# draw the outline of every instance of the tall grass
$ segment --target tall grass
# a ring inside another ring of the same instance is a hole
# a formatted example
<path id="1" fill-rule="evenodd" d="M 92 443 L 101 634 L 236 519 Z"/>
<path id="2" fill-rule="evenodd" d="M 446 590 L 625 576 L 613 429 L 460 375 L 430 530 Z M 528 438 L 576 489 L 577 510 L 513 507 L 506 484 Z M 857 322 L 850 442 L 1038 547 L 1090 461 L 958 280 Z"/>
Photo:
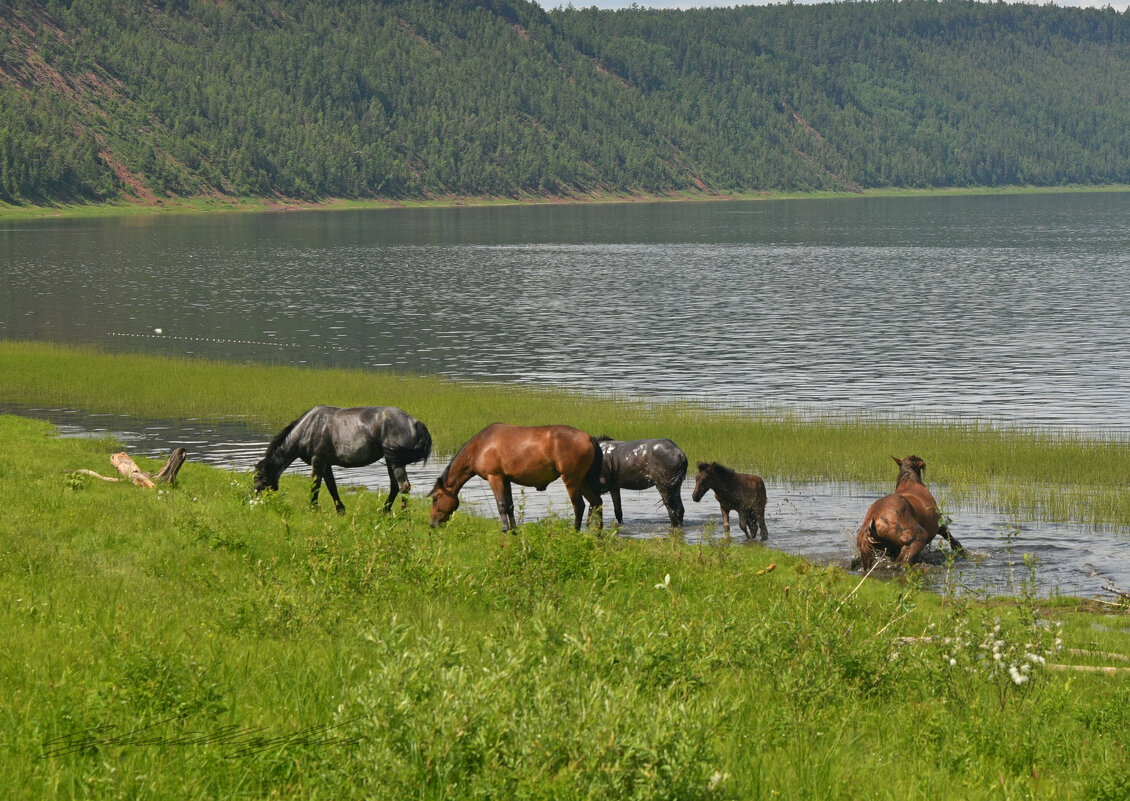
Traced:
<path id="1" fill-rule="evenodd" d="M 109 354 L 90 349 L 34 343 L 0 342 L 0 402 L 68 406 L 87 410 L 166 418 L 240 419 L 268 435 L 314 404 L 400 406 L 430 426 L 438 453 L 451 453 L 484 425 L 497 420 L 521 424 L 565 423 L 618 438 L 672 437 L 693 461 L 717 461 L 773 479 L 849 481 L 888 486 L 896 475 L 889 457 L 915 453 L 927 460 L 927 481 L 945 488 L 951 499 L 995 506 L 1009 512 L 1096 525 L 1130 526 L 1130 493 L 1125 492 L 1125 476 L 1130 475 L 1130 445 L 1124 437 L 1093 438 L 1064 431 L 1007 428 L 986 423 L 952 423 L 933 420 L 807 417 L 770 410 L 726 409 L 685 402 L 656 403 L 539 388 L 503 386 L 381 372 L 246 365 L 130 354 Z"/>
<path id="2" fill-rule="evenodd" d="M 414 498 L 406 512 L 380 513 L 381 495 L 357 490 L 344 516 L 310 510 L 293 487 L 252 500 L 246 478 L 188 462 L 172 490 L 148 491 L 68 474 L 77 467 L 104 469 L 113 442 L 56 438 L 47 424 L 0 416 L 0 492 L 6 500 L 0 523 L 0 631 L 5 702 L 0 708 L 0 768 L 6 798 L 357 798 L 900 799 L 1123 798 L 1128 790 L 1130 685 L 1118 677 L 1053 674 L 1037 664 L 1019 684 L 1007 673 L 1032 653 L 1050 661 L 1064 658 L 1060 646 L 1130 651 L 1127 622 L 1072 610 L 920 594 L 913 575 L 884 585 L 768 550 L 603 538 L 551 519 L 500 538 L 496 523 L 457 514 L 446 529 L 429 529 L 425 504 Z"/>

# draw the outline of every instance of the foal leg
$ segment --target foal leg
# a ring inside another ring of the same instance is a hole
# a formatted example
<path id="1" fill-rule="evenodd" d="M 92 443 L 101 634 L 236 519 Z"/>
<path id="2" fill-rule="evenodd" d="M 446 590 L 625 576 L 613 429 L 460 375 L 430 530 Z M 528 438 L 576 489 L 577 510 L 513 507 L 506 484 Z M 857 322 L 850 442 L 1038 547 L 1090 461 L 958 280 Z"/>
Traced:
<path id="1" fill-rule="evenodd" d="M 760 501 L 754 506 L 755 526 L 755 534 L 759 526 L 761 533 L 761 539 L 766 540 L 768 536 L 768 532 L 764 515 L 766 505 L 764 501 Z"/>
<path id="2" fill-rule="evenodd" d="M 730 509 L 725 505 L 720 503 L 723 529 L 724 534 L 727 539 L 730 537 L 730 528 L 729 517 Z"/>
<path id="3" fill-rule="evenodd" d="M 739 509 L 738 513 L 739 527 L 743 532 L 747 541 L 755 539 L 757 532 L 757 523 L 750 509 Z"/>

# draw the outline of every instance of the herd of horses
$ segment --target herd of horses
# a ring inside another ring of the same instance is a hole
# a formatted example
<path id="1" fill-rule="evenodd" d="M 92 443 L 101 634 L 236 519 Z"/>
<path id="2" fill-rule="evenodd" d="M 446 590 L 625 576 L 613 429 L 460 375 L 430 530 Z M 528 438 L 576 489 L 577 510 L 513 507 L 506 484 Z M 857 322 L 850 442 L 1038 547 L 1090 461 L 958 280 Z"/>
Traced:
<path id="1" fill-rule="evenodd" d="M 459 491 L 475 475 L 487 481 L 494 495 L 504 533 L 515 527 L 513 483 L 542 490 L 560 477 L 574 508 L 574 527 L 580 530 L 588 502 L 590 522 L 602 529 L 602 494 L 611 495 L 617 524 L 623 522 L 620 490 L 657 489 L 673 526 L 681 527 L 685 512 L 680 493 L 689 465 L 685 454 L 670 438 L 617 441 L 606 436 L 596 437 L 567 425 L 521 426 L 493 422 L 464 443 L 440 475 L 428 495 L 432 499 L 431 526 L 445 523 L 459 506 Z M 255 467 L 254 492 L 277 488 L 280 475 L 298 458 L 312 467 L 311 503 L 316 506 L 320 487 L 324 483 L 339 513 L 343 511 L 332 467 L 361 467 L 385 459 L 391 489 L 383 507 L 389 510 L 398 494 L 410 491 L 406 466 L 429 458 L 433 442 L 426 426 L 398 407 L 314 407 L 287 425 L 270 442 L 263 458 Z M 872 503 L 857 533 L 858 558 L 855 564 L 868 571 L 880 555 L 903 565 L 914 561 L 937 535 L 945 539 L 956 553 L 962 550 L 943 520 L 932 495 L 923 482 L 925 463 L 919 456 L 892 457 L 899 466 L 896 490 Z M 730 512 L 737 512 L 739 526 L 747 540 L 767 539 L 765 482 L 758 476 L 740 473 L 716 462 L 699 462 L 692 498 L 696 503 L 712 490 L 721 508 L 724 533 L 730 535 Z"/>

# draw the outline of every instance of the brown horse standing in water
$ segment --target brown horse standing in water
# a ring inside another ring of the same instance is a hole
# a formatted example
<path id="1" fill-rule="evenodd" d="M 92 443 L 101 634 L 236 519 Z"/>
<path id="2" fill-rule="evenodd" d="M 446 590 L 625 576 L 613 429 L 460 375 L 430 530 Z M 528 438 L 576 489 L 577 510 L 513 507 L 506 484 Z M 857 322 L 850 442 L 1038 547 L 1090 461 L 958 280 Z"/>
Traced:
<path id="1" fill-rule="evenodd" d="M 580 430 L 565 425 L 523 426 L 494 423 L 484 428 L 464 445 L 438 478 L 430 494 L 433 500 L 430 522 L 433 527 L 446 521 L 459 506 L 458 491 L 475 475 L 487 479 L 495 496 L 504 532 L 516 526 L 511 483 L 543 489 L 560 476 L 575 509 L 575 529 L 580 529 L 586 500 L 590 503 L 590 521 L 600 505 L 601 448 L 595 438 Z M 602 516 L 597 512 L 597 527 L 602 528 Z"/>
<path id="2" fill-rule="evenodd" d="M 934 498 L 921 479 L 926 463 L 914 454 L 901 459 L 891 456 L 900 467 L 895 492 L 876 501 L 871 505 L 857 534 L 857 545 L 860 551 L 859 564 L 863 570 L 869 570 L 876 557 L 876 551 L 881 551 L 898 563 L 908 564 L 915 560 L 926 546 L 939 534 L 948 541 L 954 552 L 961 551 L 962 547 L 943 524 Z"/>

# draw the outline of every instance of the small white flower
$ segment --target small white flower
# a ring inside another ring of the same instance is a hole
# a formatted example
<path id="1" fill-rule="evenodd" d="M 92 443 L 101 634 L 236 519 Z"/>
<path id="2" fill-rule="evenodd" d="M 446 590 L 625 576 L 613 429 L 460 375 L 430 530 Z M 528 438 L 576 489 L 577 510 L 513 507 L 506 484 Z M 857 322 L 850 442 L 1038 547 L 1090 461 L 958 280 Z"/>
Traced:
<path id="1" fill-rule="evenodd" d="M 1010 666 L 1009 673 L 1014 683 L 1019 686 L 1028 681 L 1029 677 L 1023 674 L 1014 666 Z"/>
<path id="2" fill-rule="evenodd" d="M 950 666 L 956 666 L 958 661 L 954 658 L 950 658 L 949 661 Z"/>

